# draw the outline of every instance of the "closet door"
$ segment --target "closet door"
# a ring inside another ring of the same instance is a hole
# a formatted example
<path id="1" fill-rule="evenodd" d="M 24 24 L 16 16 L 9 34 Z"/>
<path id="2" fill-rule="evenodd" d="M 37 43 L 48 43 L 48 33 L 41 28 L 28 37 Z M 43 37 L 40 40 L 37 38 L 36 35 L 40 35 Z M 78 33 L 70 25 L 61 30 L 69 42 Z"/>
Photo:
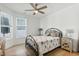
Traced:
<path id="1" fill-rule="evenodd" d="M 6 13 L 2 12 L 0 12 L 0 37 L 5 37 L 7 39 L 11 39 L 13 36 L 13 25 L 12 27 L 13 23 L 12 16 Z"/>
<path id="2" fill-rule="evenodd" d="M 27 34 L 27 19 L 23 17 L 17 17 L 16 20 L 16 38 L 25 38 Z"/>

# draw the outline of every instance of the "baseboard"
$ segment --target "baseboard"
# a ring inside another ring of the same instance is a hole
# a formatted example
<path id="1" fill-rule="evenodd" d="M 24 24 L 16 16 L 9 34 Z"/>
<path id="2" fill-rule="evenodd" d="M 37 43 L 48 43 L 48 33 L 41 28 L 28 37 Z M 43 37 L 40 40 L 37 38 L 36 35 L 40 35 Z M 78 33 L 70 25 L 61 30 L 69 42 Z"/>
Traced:
<path id="1" fill-rule="evenodd" d="M 23 45 L 26 43 L 21 43 L 19 44 L 13 45 L 10 47 L 6 49 L 5 50 L 18 46 Z"/>

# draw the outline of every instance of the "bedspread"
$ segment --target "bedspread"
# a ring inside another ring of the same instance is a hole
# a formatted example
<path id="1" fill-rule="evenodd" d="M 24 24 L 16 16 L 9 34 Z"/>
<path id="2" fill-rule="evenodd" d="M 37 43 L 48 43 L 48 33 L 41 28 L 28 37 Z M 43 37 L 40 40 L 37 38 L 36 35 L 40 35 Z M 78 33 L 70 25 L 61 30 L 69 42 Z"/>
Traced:
<path id="1" fill-rule="evenodd" d="M 47 52 L 52 50 L 60 46 L 60 38 L 58 37 L 46 36 L 31 36 L 34 38 L 28 37 L 28 39 L 34 39 L 36 42 L 38 46 L 39 54 L 42 55 Z M 37 50 L 36 47 L 35 42 L 34 42 L 31 40 L 26 41 L 35 49 Z"/>

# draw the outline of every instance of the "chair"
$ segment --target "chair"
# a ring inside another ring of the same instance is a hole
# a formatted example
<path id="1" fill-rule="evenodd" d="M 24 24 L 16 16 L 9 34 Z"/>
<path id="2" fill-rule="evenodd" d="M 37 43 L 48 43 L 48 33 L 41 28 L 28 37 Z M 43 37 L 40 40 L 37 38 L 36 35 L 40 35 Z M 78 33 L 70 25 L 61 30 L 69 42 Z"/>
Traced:
<path id="1" fill-rule="evenodd" d="M 2 38 L 0 38 L 0 49 L 2 53 L 1 52 L 1 56 L 5 56 L 5 40 Z"/>

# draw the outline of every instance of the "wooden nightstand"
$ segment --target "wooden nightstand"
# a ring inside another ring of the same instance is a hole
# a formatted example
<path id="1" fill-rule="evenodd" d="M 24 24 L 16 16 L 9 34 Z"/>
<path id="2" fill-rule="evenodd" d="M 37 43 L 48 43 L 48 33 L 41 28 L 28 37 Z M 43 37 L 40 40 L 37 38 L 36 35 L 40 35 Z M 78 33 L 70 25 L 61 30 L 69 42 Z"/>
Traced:
<path id="1" fill-rule="evenodd" d="M 72 38 L 64 37 L 61 39 L 61 48 L 62 48 L 71 52 L 72 52 L 73 48 L 72 50 Z"/>

